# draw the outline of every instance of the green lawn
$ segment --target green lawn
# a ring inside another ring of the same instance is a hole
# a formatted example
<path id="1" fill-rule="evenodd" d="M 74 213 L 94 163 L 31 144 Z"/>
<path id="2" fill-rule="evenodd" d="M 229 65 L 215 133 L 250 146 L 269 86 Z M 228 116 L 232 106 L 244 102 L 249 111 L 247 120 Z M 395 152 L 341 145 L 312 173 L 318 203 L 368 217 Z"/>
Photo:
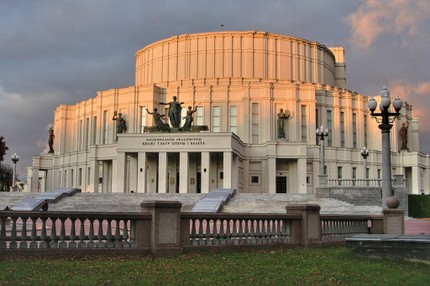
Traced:
<path id="1" fill-rule="evenodd" d="M 350 249 L 340 247 L 336 248 L 309 248 L 279 249 L 259 251 L 194 254 L 184 255 L 172 258 L 128 257 L 118 258 L 94 257 L 62 259 L 16 259 L 0 262 L 0 285 L 177 285 L 317 285 L 430 285 L 430 264 L 414 262 L 381 260 L 356 257 Z"/>

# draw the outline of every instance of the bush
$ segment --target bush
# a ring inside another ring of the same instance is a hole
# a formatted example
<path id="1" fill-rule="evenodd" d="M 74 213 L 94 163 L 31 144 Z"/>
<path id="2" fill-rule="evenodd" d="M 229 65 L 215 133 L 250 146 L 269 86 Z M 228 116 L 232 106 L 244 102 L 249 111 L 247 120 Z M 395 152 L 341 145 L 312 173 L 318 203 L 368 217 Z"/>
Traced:
<path id="1" fill-rule="evenodd" d="M 408 198 L 408 202 L 409 216 L 413 217 L 414 218 L 425 218 L 430 217 L 430 195 L 409 195 Z"/>

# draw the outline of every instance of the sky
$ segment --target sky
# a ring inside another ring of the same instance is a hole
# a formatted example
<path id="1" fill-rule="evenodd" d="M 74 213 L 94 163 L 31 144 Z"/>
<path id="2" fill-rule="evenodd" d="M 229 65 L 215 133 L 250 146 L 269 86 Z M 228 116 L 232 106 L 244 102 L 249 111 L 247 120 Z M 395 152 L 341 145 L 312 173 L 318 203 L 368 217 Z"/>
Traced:
<path id="1" fill-rule="evenodd" d="M 430 104 L 430 1 L 426 0 L 268 0 L 154 0 L 60 0 L 16 1 L 0 0 L 0 132 L 9 148 L 4 163 L 11 164 L 10 156 L 16 152 L 20 157 L 16 173 L 25 175 L 27 166 L 31 166 L 32 156 L 41 154 L 46 149 L 48 138 L 48 129 L 52 125 L 55 108 L 61 104 L 74 104 L 96 96 L 97 91 L 134 86 L 135 52 L 148 44 L 176 35 L 224 30 L 241 31 L 255 30 L 298 37 L 321 43 L 329 47 L 342 45 L 345 49 L 347 88 L 365 95 L 377 95 L 382 86 L 388 86 L 392 97 L 398 96 L 413 106 L 413 115 L 420 120 L 420 151 L 430 154 L 430 114 L 427 110 Z"/>

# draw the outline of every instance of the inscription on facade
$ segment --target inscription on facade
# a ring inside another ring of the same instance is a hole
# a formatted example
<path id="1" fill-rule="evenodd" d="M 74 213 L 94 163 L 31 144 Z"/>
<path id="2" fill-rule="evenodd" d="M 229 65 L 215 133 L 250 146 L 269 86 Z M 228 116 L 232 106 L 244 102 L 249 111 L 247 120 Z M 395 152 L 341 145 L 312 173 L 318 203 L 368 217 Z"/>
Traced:
<path id="1" fill-rule="evenodd" d="M 204 145 L 207 143 L 201 138 L 186 137 L 176 138 L 163 138 L 159 137 L 161 138 L 145 138 L 143 142 L 142 141 L 142 145 L 147 146 L 183 146 L 200 145 Z"/>

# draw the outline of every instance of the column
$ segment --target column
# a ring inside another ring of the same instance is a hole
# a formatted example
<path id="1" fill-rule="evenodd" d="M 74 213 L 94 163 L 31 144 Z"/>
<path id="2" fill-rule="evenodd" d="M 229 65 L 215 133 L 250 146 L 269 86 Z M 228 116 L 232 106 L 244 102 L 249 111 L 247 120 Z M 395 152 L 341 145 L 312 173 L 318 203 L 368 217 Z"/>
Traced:
<path id="1" fill-rule="evenodd" d="M 180 152 L 179 173 L 180 179 L 179 184 L 179 193 L 188 193 L 189 172 L 189 159 L 188 152 Z"/>
<path id="2" fill-rule="evenodd" d="M 138 192 L 147 193 L 147 184 L 146 186 L 147 178 L 147 159 L 146 152 L 141 152 L 139 153 L 138 154 L 138 186 L 136 191 Z"/>
<path id="3" fill-rule="evenodd" d="M 159 159 L 158 166 L 158 193 L 166 193 L 167 191 L 167 152 L 159 152 L 158 161 Z"/>
<path id="4" fill-rule="evenodd" d="M 93 192 L 98 192 L 99 190 L 99 161 L 94 159 L 95 160 L 91 160 L 89 164 L 90 166 L 90 172 L 86 172 L 86 177 L 84 178 L 85 182 L 86 185 L 88 181 L 87 176 L 89 176 L 89 190 Z"/>
<path id="5" fill-rule="evenodd" d="M 118 152 L 117 159 L 117 160 L 113 162 L 113 174 L 117 174 L 115 178 L 116 182 L 113 182 L 114 187 L 116 183 L 116 187 L 113 188 L 113 192 L 124 193 L 125 189 L 125 181 L 128 176 L 126 176 L 126 153 L 124 152 Z"/>
<path id="6" fill-rule="evenodd" d="M 233 153 L 230 151 L 226 151 L 228 152 L 223 152 L 223 188 L 230 189 L 232 188 L 232 175 L 233 171 L 232 169 Z"/>
<path id="7" fill-rule="evenodd" d="M 201 157 L 201 193 L 207 193 L 209 192 L 210 184 L 210 152 L 202 152 Z"/>
<path id="8" fill-rule="evenodd" d="M 307 174 L 307 163 L 306 158 L 299 158 L 297 162 L 297 180 L 298 192 L 301 193 L 307 193 L 307 184 L 306 180 Z"/>
<path id="9" fill-rule="evenodd" d="M 34 156 L 33 159 L 32 175 L 31 186 L 31 192 L 38 192 L 39 190 L 39 171 L 40 161 L 40 157 L 38 157 Z"/>
<path id="10" fill-rule="evenodd" d="M 269 193 L 276 193 L 276 157 L 269 157 L 267 161 L 268 166 L 267 170 L 268 182 L 268 189 Z M 265 174 L 263 173 L 262 175 L 264 176 Z"/>

